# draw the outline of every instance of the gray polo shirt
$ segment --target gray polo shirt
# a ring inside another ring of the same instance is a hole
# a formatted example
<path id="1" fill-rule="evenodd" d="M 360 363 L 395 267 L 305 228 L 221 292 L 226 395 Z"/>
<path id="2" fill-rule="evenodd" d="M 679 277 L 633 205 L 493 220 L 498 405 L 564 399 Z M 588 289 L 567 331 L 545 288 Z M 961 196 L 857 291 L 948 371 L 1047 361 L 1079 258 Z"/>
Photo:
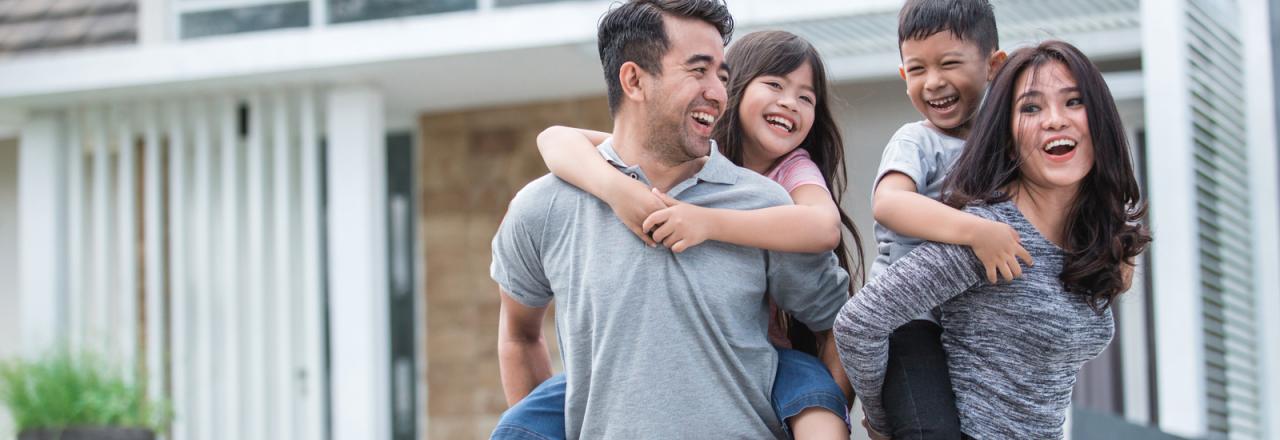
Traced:
<path id="1" fill-rule="evenodd" d="M 784 437 L 769 401 L 776 367 L 776 350 L 767 342 L 768 295 L 812 329 L 828 330 L 846 298 L 848 278 L 832 253 L 804 254 L 774 252 L 710 241 L 678 254 L 662 247 L 649 248 L 623 225 L 606 203 L 549 174 L 530 183 L 515 196 L 493 242 L 492 278 L 515 300 L 527 306 L 542 307 L 556 299 L 555 320 L 567 377 L 566 438 L 758 439 Z M 733 164 L 712 148 L 711 158 L 695 176 L 673 187 L 670 196 L 706 208 L 755 209 L 791 203 L 786 191 L 767 178 Z M 640 167 L 622 164 L 609 140 L 600 146 L 601 153 L 623 172 L 649 183 Z"/>

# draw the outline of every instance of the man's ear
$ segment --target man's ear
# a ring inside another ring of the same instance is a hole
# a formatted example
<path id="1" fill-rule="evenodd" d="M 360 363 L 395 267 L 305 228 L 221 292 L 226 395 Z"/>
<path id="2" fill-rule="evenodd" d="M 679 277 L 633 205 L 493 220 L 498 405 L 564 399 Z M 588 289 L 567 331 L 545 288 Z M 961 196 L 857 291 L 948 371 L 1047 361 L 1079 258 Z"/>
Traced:
<path id="1" fill-rule="evenodd" d="M 906 80 L 905 73 L 905 68 L 901 63 L 898 67 L 898 72 L 900 76 L 901 79 Z"/>
<path id="2" fill-rule="evenodd" d="M 649 74 L 635 62 L 629 61 L 622 64 L 619 71 L 619 78 L 623 95 L 635 101 L 643 102 L 645 99 L 644 88 L 648 85 L 642 80 Z"/>
<path id="3" fill-rule="evenodd" d="M 989 71 L 987 81 L 991 82 L 1004 64 L 1008 57 L 1007 53 L 1002 50 L 998 50 L 991 54 L 988 61 L 989 65 Z"/>

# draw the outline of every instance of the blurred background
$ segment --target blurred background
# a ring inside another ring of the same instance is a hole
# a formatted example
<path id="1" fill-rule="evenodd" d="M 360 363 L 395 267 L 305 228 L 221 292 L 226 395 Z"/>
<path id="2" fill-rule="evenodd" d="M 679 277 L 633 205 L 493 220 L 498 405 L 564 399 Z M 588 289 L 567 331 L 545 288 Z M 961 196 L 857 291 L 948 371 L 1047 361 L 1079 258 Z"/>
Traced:
<path id="1" fill-rule="evenodd" d="M 552 123 L 607 130 L 610 124 L 595 43 L 595 25 L 610 1 L 500 0 L 0 0 L 0 359 L 36 359 L 53 351 L 98 352 L 152 398 L 169 401 L 175 414 L 165 439 L 485 439 L 506 406 L 499 381 L 496 346 L 498 291 L 488 276 L 491 239 L 514 192 L 546 170 L 534 147 L 535 134 Z M 1140 263 L 1139 277 L 1117 307 L 1114 343 L 1080 377 L 1068 426 L 1074 439 L 1280 439 L 1280 182 L 1277 178 L 1276 95 L 1280 0 L 993 0 L 1005 50 L 1054 37 L 1080 46 L 1104 72 L 1134 147 L 1156 242 Z M 851 179 L 844 206 L 870 237 L 869 187 L 884 144 L 901 124 L 918 119 L 897 76 L 896 16 L 901 0 L 731 1 L 739 36 L 761 29 L 784 29 L 806 37 L 820 49 L 828 66 Z M 13 423 L 0 410 L 0 439 L 15 436 Z M 552 322 L 545 329 L 557 360 Z"/>

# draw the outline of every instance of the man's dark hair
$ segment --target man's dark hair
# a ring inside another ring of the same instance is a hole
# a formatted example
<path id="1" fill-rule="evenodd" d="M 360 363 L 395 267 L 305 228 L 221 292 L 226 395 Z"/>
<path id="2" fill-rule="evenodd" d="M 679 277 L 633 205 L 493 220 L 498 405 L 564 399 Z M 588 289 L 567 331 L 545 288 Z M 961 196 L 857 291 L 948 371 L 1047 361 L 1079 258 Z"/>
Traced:
<path id="1" fill-rule="evenodd" d="M 921 40 L 943 31 L 949 31 L 960 40 L 976 44 L 983 56 L 989 55 L 998 49 L 998 34 L 993 9 L 988 0 L 908 0 L 900 10 L 898 30 L 898 44 L 900 49 L 903 42 L 910 40 Z"/>
<path id="2" fill-rule="evenodd" d="M 626 61 L 632 61 L 648 72 L 661 74 L 661 59 L 670 47 L 663 20 L 664 14 L 676 17 L 693 18 L 707 22 L 716 28 L 727 46 L 734 26 L 732 18 L 723 0 L 630 0 L 614 7 L 601 18 L 598 27 L 598 50 L 603 67 L 608 91 L 608 101 L 611 113 L 615 115 L 622 101 L 622 89 L 619 77 L 620 68 Z"/>

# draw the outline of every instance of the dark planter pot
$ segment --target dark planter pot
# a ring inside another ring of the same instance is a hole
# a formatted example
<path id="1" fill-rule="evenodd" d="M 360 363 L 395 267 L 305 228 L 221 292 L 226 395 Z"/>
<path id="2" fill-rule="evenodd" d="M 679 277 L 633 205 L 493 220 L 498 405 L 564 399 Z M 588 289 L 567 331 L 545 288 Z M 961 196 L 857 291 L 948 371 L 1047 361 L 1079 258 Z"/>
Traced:
<path id="1" fill-rule="evenodd" d="M 18 440 L 155 440 L 155 433 L 149 429 L 110 427 L 75 427 L 62 430 L 34 429 L 26 430 L 19 434 Z"/>

